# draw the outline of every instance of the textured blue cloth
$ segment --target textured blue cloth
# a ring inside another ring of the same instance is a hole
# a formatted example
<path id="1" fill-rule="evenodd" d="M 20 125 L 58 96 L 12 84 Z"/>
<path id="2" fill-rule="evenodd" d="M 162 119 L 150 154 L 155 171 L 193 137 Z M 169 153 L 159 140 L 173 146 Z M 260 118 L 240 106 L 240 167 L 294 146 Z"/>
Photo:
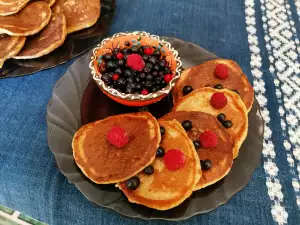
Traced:
<path id="1" fill-rule="evenodd" d="M 300 203 L 299 186 L 300 164 L 300 150 L 299 117 L 300 113 L 299 46 L 300 24 L 299 19 L 300 5 L 298 0 L 144 0 L 118 0 L 115 19 L 109 34 L 122 31 L 145 30 L 154 34 L 177 37 L 198 44 L 222 57 L 237 61 L 254 85 L 257 97 L 262 107 L 264 119 L 266 120 L 265 143 L 261 166 L 257 169 L 248 185 L 227 203 L 212 212 L 173 224 L 235 224 L 261 224 L 265 225 L 282 224 L 300 225 Z M 72 62 L 30 76 L 0 80 L 0 203 L 25 213 L 44 222 L 57 225 L 70 224 L 74 225 L 115 224 L 125 225 L 134 224 L 171 224 L 171 222 L 157 221 L 145 221 L 126 218 L 108 210 L 94 205 L 87 200 L 56 168 L 54 158 L 47 145 L 46 106 L 51 96 L 52 89 L 57 80 L 62 76 Z"/>

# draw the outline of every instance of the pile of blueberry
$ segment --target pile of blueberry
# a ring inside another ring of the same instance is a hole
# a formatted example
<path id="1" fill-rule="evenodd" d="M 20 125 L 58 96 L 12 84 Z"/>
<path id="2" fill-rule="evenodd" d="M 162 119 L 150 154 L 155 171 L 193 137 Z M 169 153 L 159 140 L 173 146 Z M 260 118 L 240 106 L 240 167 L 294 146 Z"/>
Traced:
<path id="1" fill-rule="evenodd" d="M 101 80 L 107 85 L 123 93 L 130 94 L 141 94 L 146 95 L 155 92 L 164 88 L 173 78 L 172 72 L 168 63 L 164 55 L 161 46 L 156 47 L 154 46 L 140 46 L 126 41 L 123 48 L 118 48 L 111 49 L 111 53 L 107 53 L 101 56 L 101 64 L 99 65 L 99 69 L 102 75 Z"/>

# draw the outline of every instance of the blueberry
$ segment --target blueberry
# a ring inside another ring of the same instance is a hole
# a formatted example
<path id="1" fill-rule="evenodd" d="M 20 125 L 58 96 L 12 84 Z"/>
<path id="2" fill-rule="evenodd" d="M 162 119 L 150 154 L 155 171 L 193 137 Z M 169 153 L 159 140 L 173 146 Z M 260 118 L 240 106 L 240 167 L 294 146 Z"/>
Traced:
<path id="1" fill-rule="evenodd" d="M 127 54 L 127 55 L 131 54 L 131 49 L 127 48 L 123 49 L 123 54 Z"/>
<path id="2" fill-rule="evenodd" d="M 108 73 L 104 73 L 101 78 L 106 85 L 107 83 L 107 85 L 111 83 L 111 78 Z"/>
<path id="3" fill-rule="evenodd" d="M 125 87 L 126 83 L 126 82 L 125 78 L 120 77 L 117 81 L 116 83 L 117 85 L 116 86 L 121 89 Z"/>
<path id="4" fill-rule="evenodd" d="M 157 59 L 156 58 L 152 56 L 153 57 L 149 57 L 149 61 L 150 63 L 155 64 L 157 63 Z"/>
<path id="5" fill-rule="evenodd" d="M 161 80 L 161 85 L 159 85 L 163 88 L 167 86 L 167 83 L 163 80 Z"/>
<path id="6" fill-rule="evenodd" d="M 153 55 L 159 57 L 160 55 L 160 51 L 159 50 L 155 50 L 153 53 Z"/>
<path id="7" fill-rule="evenodd" d="M 160 127 L 161 136 L 164 136 L 165 132 L 165 128 L 161 126 Z"/>
<path id="8" fill-rule="evenodd" d="M 239 91 L 236 89 L 235 89 L 230 90 L 236 93 L 239 94 Z"/>
<path id="9" fill-rule="evenodd" d="M 137 83 L 140 83 L 141 82 L 141 78 L 138 76 L 134 78 Z"/>
<path id="10" fill-rule="evenodd" d="M 183 128 L 187 131 L 191 129 L 192 127 L 192 121 L 188 120 L 184 120 L 182 123 Z"/>
<path id="11" fill-rule="evenodd" d="M 159 71 L 158 76 L 162 79 L 164 76 L 164 72 L 163 71 Z"/>
<path id="12" fill-rule="evenodd" d="M 134 190 L 136 190 L 140 184 L 140 180 L 139 177 L 135 176 L 126 181 L 126 185 L 127 189 Z"/>
<path id="13" fill-rule="evenodd" d="M 148 67 L 144 67 L 143 71 L 146 73 L 148 73 L 152 70 Z"/>
<path id="14" fill-rule="evenodd" d="M 226 120 L 222 122 L 222 125 L 226 128 L 231 128 L 233 125 L 232 121 L 228 120 Z"/>
<path id="15" fill-rule="evenodd" d="M 133 83 L 134 81 L 133 77 L 129 77 L 126 79 L 127 83 Z"/>
<path id="16" fill-rule="evenodd" d="M 212 166 L 212 164 L 211 160 L 207 159 L 205 160 L 200 160 L 201 165 L 201 169 L 205 170 L 209 170 Z"/>
<path id="17" fill-rule="evenodd" d="M 151 80 L 149 81 L 153 80 L 153 75 L 149 74 L 146 76 L 146 80 Z"/>
<path id="18" fill-rule="evenodd" d="M 163 157 L 165 153 L 165 151 L 163 147 L 159 147 L 157 150 L 156 155 L 158 157 Z"/>
<path id="19" fill-rule="evenodd" d="M 156 71 L 154 71 L 153 70 L 152 75 L 156 77 L 157 75 L 158 77 L 158 72 Z"/>
<path id="20" fill-rule="evenodd" d="M 132 76 L 135 77 L 137 76 L 137 72 L 135 71 L 131 71 Z"/>
<path id="21" fill-rule="evenodd" d="M 221 123 L 225 121 L 226 117 L 227 116 L 223 113 L 220 113 L 217 117 L 218 121 Z"/>
<path id="22" fill-rule="evenodd" d="M 152 88 L 152 91 L 153 93 L 158 91 L 159 89 L 159 87 L 156 87 L 156 86 Z"/>
<path id="23" fill-rule="evenodd" d="M 186 95 L 193 91 L 193 90 L 192 86 L 186 85 L 188 86 L 184 86 L 183 90 L 183 94 Z"/>
<path id="24" fill-rule="evenodd" d="M 117 65 L 121 67 L 125 65 L 125 61 L 122 59 L 121 59 L 117 61 Z"/>
<path id="25" fill-rule="evenodd" d="M 154 84 L 159 85 L 161 84 L 161 79 L 157 77 L 154 79 Z"/>
<path id="26" fill-rule="evenodd" d="M 145 66 L 151 69 L 153 68 L 153 64 L 149 62 L 148 64 L 147 62 Z"/>
<path id="27" fill-rule="evenodd" d="M 145 174 L 149 175 L 153 174 L 154 170 L 153 166 L 151 165 L 147 166 L 143 171 Z"/>
<path id="28" fill-rule="evenodd" d="M 147 55 L 143 55 L 142 57 L 144 61 L 148 61 L 149 60 L 149 56 Z"/>
<path id="29" fill-rule="evenodd" d="M 148 91 L 152 90 L 153 83 L 152 82 L 148 80 L 147 82 L 146 80 L 144 87 L 145 85 L 145 87 Z"/>
<path id="30" fill-rule="evenodd" d="M 117 65 L 115 61 L 108 61 L 107 64 L 106 63 L 108 69 L 114 69 L 118 66 Z"/>
<path id="31" fill-rule="evenodd" d="M 107 53 L 104 55 L 103 54 L 103 58 L 105 61 L 109 61 L 113 59 L 113 56 L 111 54 Z"/>
<path id="32" fill-rule="evenodd" d="M 116 55 L 122 51 L 118 48 L 116 48 L 113 50 L 113 54 Z"/>
<path id="33" fill-rule="evenodd" d="M 223 89 L 223 86 L 220 84 L 218 84 L 213 87 L 216 89 Z"/>
<path id="34" fill-rule="evenodd" d="M 170 69 L 167 67 L 164 69 L 164 73 L 167 74 L 171 74 L 172 73 Z"/>
<path id="35" fill-rule="evenodd" d="M 155 64 L 153 68 L 153 70 L 158 71 L 160 69 L 159 65 Z"/>
<path id="36" fill-rule="evenodd" d="M 138 82 L 135 86 L 135 89 L 139 91 L 142 89 L 142 85 L 139 83 Z"/>
<path id="37" fill-rule="evenodd" d="M 198 140 L 194 140 L 193 143 L 196 150 L 200 148 L 201 146 L 200 141 Z"/>
<path id="38" fill-rule="evenodd" d="M 132 45 L 131 50 L 133 53 L 138 53 L 140 50 L 138 46 L 133 46 Z"/>
<path id="39" fill-rule="evenodd" d="M 131 70 L 127 69 L 124 71 L 124 76 L 127 77 L 131 77 L 132 75 Z"/>
<path id="40" fill-rule="evenodd" d="M 114 74 L 113 72 L 109 72 L 108 74 L 111 79 Z"/>
<path id="41" fill-rule="evenodd" d="M 134 89 L 129 86 L 127 86 L 125 90 L 125 93 L 128 94 L 132 94 Z"/>
<path id="42" fill-rule="evenodd" d="M 161 68 L 162 66 L 162 68 L 166 66 L 166 61 L 162 59 L 163 60 L 159 60 L 159 63 L 158 63 Z"/>
<path id="43" fill-rule="evenodd" d="M 123 70 L 121 68 L 117 68 L 115 71 L 115 73 L 120 75 L 121 73 L 122 75 Z"/>
<path id="44" fill-rule="evenodd" d="M 130 46 L 130 42 L 126 41 L 125 41 L 124 45 L 128 47 Z"/>
<path id="45" fill-rule="evenodd" d="M 142 72 L 142 74 L 141 72 L 139 76 L 142 80 L 146 78 L 146 73 Z"/>

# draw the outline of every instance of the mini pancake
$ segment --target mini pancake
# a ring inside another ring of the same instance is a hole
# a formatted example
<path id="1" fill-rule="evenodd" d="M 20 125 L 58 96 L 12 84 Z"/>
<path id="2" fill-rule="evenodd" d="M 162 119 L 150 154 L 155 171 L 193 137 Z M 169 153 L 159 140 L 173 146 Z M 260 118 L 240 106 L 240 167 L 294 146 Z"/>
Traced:
<path id="1" fill-rule="evenodd" d="M 147 166 L 152 163 L 155 158 L 157 148 L 158 148 L 161 138 L 159 125 L 155 118 L 150 113 L 144 112 L 142 113 L 136 113 L 113 116 L 85 125 L 78 130 L 75 135 L 72 143 L 73 151 L 73 155 L 76 163 L 81 170 L 89 179 L 98 184 L 107 184 L 121 182 L 137 174 Z M 118 148 L 110 144 L 107 139 L 106 136 L 110 129 L 116 126 L 123 128 L 127 133 L 130 141 L 122 148 Z"/>
<path id="2" fill-rule="evenodd" d="M 165 128 L 165 133 L 162 137 L 161 145 L 165 150 L 165 157 L 169 150 L 174 149 L 182 151 L 185 156 L 185 162 L 184 166 L 174 171 L 169 170 L 165 165 L 163 157 L 156 157 L 152 165 L 154 168 L 154 174 L 148 175 L 142 172 L 137 175 L 140 180 L 140 184 L 136 190 L 131 190 L 127 189 L 125 182 L 119 183 L 117 185 L 125 194 L 130 202 L 140 204 L 152 208 L 160 210 L 167 210 L 179 205 L 187 198 L 191 195 L 201 176 L 201 170 L 198 156 L 191 141 L 182 127 L 176 120 L 171 121 L 159 121 L 159 124 Z"/>
<path id="3" fill-rule="evenodd" d="M 51 52 L 63 44 L 67 35 L 66 30 L 66 22 L 65 18 L 63 14 L 57 14 L 53 13 L 50 21 L 46 28 L 36 35 L 28 38 L 26 42 L 24 47 L 18 55 L 13 58 L 18 59 L 28 59 L 37 58 L 47 54 Z"/>
<path id="4" fill-rule="evenodd" d="M 191 86 L 195 90 L 208 86 L 213 87 L 217 84 L 221 84 L 225 88 L 231 90 L 237 90 L 249 112 L 254 100 L 254 92 L 253 88 L 248 80 L 246 75 L 242 71 L 239 65 L 235 62 L 231 60 L 223 59 L 216 59 L 218 60 L 209 61 L 205 63 L 186 70 L 181 74 L 181 77 L 177 83 L 173 91 L 173 98 L 175 103 L 184 96 L 183 91 L 183 86 Z M 216 77 L 215 74 L 216 65 L 219 64 L 223 64 L 227 66 L 229 74 L 227 78 L 223 80 Z"/>
<path id="5" fill-rule="evenodd" d="M 60 13 L 64 13 L 65 17 L 66 17 L 67 27 L 67 33 L 71 33 L 77 31 L 93 26 L 97 21 L 100 15 L 101 6 L 100 5 L 100 1 L 98 0 L 57 0 L 54 5 L 53 8 L 53 12 Z"/>
<path id="6" fill-rule="evenodd" d="M 53 6 L 56 1 L 57 0 L 42 0 L 45 1 L 51 8 Z"/>
<path id="7" fill-rule="evenodd" d="M 208 130 L 213 131 L 217 135 L 218 139 L 218 145 L 213 148 L 206 148 L 200 147 L 197 151 L 200 160 L 210 159 L 212 163 L 212 167 L 208 170 L 202 170 L 202 176 L 195 188 L 195 191 L 213 184 L 225 177 L 231 169 L 233 161 L 233 151 L 234 143 L 230 134 L 226 130 L 218 121 L 214 116 L 206 113 L 200 112 L 183 112 L 178 111 L 178 112 L 168 114 L 163 117 L 164 120 L 171 120 L 175 119 L 181 123 L 186 120 L 190 120 L 192 123 L 192 129 L 187 131 L 188 136 L 192 141 L 199 140 L 199 136 L 204 132 Z"/>
<path id="8" fill-rule="evenodd" d="M 26 37 L 21 37 L 23 36 L 18 37 L 14 37 L 6 35 L 0 35 L 0 68 L 2 68 L 4 61 L 16 55 L 23 47 L 25 43 Z"/>
<path id="9" fill-rule="evenodd" d="M 0 33 L 4 33 L 13 36 L 27 36 L 35 34 L 42 30 L 49 22 L 51 18 L 51 10 L 48 4 L 42 1 L 36 1 L 27 5 L 23 10 L 16 14 L 11 16 L 0 17 Z"/>
<path id="10" fill-rule="evenodd" d="M 30 0 L 0 0 L 0 16 L 5 16 L 12 15 L 17 13 L 25 7 Z"/>
<path id="11" fill-rule="evenodd" d="M 234 145 L 233 156 L 235 158 L 238 156 L 239 150 L 247 135 L 248 131 L 248 124 L 247 109 L 244 104 L 239 95 L 234 92 L 230 91 L 226 89 L 219 90 L 212 88 L 202 88 L 198 90 L 194 91 L 180 99 L 178 103 L 173 107 L 173 112 L 180 111 L 198 111 L 208 113 L 213 115 L 217 117 L 218 114 L 223 113 L 226 115 L 226 120 L 232 121 L 233 125 L 232 127 L 227 129 L 227 130 L 232 137 L 234 141 Z M 210 103 L 211 96 L 215 93 L 224 93 L 227 99 L 227 105 L 221 109 L 217 109 L 213 107 Z"/>

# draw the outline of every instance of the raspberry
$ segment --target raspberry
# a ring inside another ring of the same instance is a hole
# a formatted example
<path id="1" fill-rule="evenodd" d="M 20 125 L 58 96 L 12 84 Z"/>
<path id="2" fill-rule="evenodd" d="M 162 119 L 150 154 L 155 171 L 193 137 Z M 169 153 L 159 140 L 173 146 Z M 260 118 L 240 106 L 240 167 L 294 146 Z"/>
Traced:
<path id="1" fill-rule="evenodd" d="M 220 79 L 225 79 L 227 78 L 229 74 L 228 67 L 224 64 L 217 64 L 215 70 L 215 76 Z"/>
<path id="2" fill-rule="evenodd" d="M 116 81 L 119 79 L 119 75 L 118 74 L 114 74 L 112 77 L 113 80 Z"/>
<path id="3" fill-rule="evenodd" d="M 143 95 L 147 95 L 149 93 L 148 90 L 144 89 L 141 91 L 142 96 Z"/>
<path id="4" fill-rule="evenodd" d="M 199 139 L 202 147 L 205 148 L 212 148 L 217 146 L 218 144 L 218 139 L 217 135 L 213 132 L 209 130 L 204 132 L 200 135 Z"/>
<path id="5" fill-rule="evenodd" d="M 120 60 L 121 58 L 122 60 L 124 56 L 123 53 L 117 53 L 116 58 Z"/>
<path id="6" fill-rule="evenodd" d="M 167 83 L 169 83 L 173 78 L 172 74 L 167 74 L 165 75 L 164 76 L 164 81 Z"/>
<path id="7" fill-rule="evenodd" d="M 144 54 L 148 55 L 152 55 L 154 51 L 151 47 L 147 47 L 145 48 L 144 49 Z"/>
<path id="8" fill-rule="evenodd" d="M 118 126 L 113 126 L 108 132 L 106 136 L 107 139 L 109 143 L 117 148 L 121 148 L 125 146 L 129 141 L 129 138 L 127 132 L 122 128 Z"/>
<path id="9" fill-rule="evenodd" d="M 172 149 L 167 151 L 164 156 L 164 163 L 169 170 L 174 171 L 179 169 L 183 167 L 184 167 L 185 163 L 185 156 L 183 152 L 179 150 L 175 149 Z"/>
<path id="10" fill-rule="evenodd" d="M 142 71 L 144 69 L 145 65 L 145 63 L 143 59 L 140 55 L 136 54 L 130 54 L 127 58 L 127 65 L 132 69 L 138 71 Z"/>
<path id="11" fill-rule="evenodd" d="M 227 99 L 224 93 L 218 92 L 216 93 L 215 93 L 211 96 L 210 103 L 214 108 L 219 109 L 220 109 L 226 106 L 227 103 Z"/>

